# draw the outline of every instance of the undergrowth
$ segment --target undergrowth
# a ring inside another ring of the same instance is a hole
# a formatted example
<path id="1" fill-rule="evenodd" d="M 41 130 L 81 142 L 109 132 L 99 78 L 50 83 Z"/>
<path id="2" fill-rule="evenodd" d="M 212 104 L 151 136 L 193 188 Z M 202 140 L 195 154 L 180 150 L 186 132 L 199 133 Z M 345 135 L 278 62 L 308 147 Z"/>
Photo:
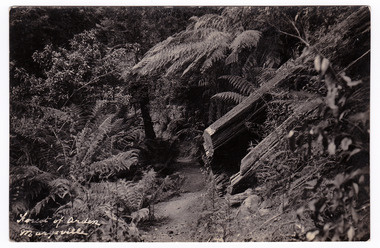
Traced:
<path id="1" fill-rule="evenodd" d="M 140 222 L 149 219 L 154 219 L 154 204 L 177 194 L 181 180 L 175 176 L 165 176 L 160 171 L 170 166 L 173 155 L 167 156 L 174 151 L 171 145 L 159 140 L 152 142 L 144 141 L 144 136 L 138 124 L 140 120 L 134 115 L 126 114 L 125 107 L 116 103 L 99 101 L 89 110 L 82 107 L 72 106 L 65 111 L 20 104 L 17 108 L 30 108 L 34 111 L 20 119 L 15 115 L 11 118 L 11 131 L 10 208 L 10 238 L 16 241 L 142 241 L 138 228 Z M 38 128 L 33 125 L 33 121 L 38 121 Z M 43 118 L 37 117 L 36 112 L 41 114 Z M 13 110 L 14 114 L 19 110 Z"/>

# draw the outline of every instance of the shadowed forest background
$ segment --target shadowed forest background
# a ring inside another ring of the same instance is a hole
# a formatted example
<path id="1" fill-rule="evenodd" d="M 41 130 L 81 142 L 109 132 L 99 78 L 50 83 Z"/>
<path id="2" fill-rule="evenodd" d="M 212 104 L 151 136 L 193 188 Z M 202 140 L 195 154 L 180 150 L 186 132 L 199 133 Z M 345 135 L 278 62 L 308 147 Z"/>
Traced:
<path id="1" fill-rule="evenodd" d="M 10 194 L 9 205 L 10 239 L 17 241 L 365 241 L 370 238 L 369 144 L 370 60 L 370 13 L 368 7 L 292 7 L 19 7 L 10 9 Z M 97 220 L 100 225 L 65 222 L 57 226 L 50 221 L 64 217 L 80 220 Z M 75 230 L 80 228 L 87 234 L 47 235 L 50 231 Z M 172 212 L 165 219 L 165 211 Z"/>

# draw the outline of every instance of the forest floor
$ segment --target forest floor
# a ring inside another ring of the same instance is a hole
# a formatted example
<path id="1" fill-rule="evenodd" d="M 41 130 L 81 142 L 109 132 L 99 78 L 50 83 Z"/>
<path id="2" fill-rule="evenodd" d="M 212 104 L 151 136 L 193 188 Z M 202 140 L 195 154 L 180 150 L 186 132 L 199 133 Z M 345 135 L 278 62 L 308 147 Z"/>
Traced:
<path id="1" fill-rule="evenodd" d="M 156 221 L 149 223 L 151 225 L 142 227 L 142 239 L 146 242 L 190 242 L 196 240 L 191 240 L 191 235 L 190 230 L 194 230 L 202 210 L 202 203 L 204 194 L 206 190 L 204 174 L 203 175 L 199 164 L 185 164 L 176 171 L 179 175 L 184 177 L 184 181 L 179 190 L 180 194 L 166 201 L 158 203 L 154 206 L 154 214 Z"/>
<path id="2" fill-rule="evenodd" d="M 175 173 L 184 178 L 177 195 L 154 205 L 154 220 L 142 223 L 139 227 L 141 237 L 144 242 L 178 242 L 231 241 L 235 242 L 248 241 L 264 242 L 277 241 L 298 241 L 297 236 L 305 232 L 305 228 L 309 229 L 313 227 L 310 220 L 305 222 L 304 225 L 299 225 L 294 209 L 284 209 L 283 196 L 276 195 L 254 207 L 243 203 L 243 206 L 238 208 L 228 208 L 229 215 L 231 219 L 228 221 L 222 212 L 227 210 L 222 208 L 210 219 L 206 217 L 208 212 L 205 208 L 205 201 L 207 201 L 207 181 L 200 165 L 195 163 L 189 163 L 183 164 L 179 163 Z M 219 230 L 220 223 L 224 223 L 227 229 L 228 235 L 222 239 L 224 231 Z M 211 232 L 208 226 L 219 226 Z M 220 198 L 218 202 L 225 202 L 225 199 Z M 216 217 L 218 224 L 214 223 Z"/>

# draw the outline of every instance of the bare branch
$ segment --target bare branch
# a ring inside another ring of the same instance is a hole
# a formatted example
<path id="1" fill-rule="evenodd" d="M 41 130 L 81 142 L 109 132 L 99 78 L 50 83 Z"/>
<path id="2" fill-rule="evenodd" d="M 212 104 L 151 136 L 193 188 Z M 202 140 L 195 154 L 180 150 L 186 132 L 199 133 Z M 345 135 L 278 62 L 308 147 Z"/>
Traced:
<path id="1" fill-rule="evenodd" d="M 358 58 L 352 62 L 346 67 L 338 73 L 338 75 L 344 72 L 353 65 L 368 54 L 370 51 L 369 49 L 368 51 L 367 51 L 362 55 Z"/>

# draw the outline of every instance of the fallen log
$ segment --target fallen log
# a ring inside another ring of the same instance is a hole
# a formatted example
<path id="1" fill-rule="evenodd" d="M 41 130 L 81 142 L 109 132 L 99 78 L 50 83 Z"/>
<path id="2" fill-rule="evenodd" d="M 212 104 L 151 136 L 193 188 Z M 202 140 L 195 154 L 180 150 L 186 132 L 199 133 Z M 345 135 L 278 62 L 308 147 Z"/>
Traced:
<path id="1" fill-rule="evenodd" d="M 212 158 L 216 150 L 226 143 L 246 130 L 244 123 L 247 120 L 253 117 L 257 109 L 261 108 L 263 104 L 262 102 L 263 96 L 290 75 L 294 73 L 295 70 L 299 68 L 294 60 L 290 60 L 278 69 L 275 77 L 271 79 L 246 99 L 208 127 L 204 132 L 203 136 L 204 140 L 204 144 L 203 144 L 207 157 Z"/>
<path id="2" fill-rule="evenodd" d="M 235 194 L 248 186 L 252 180 L 256 170 L 262 163 L 265 160 L 272 154 L 275 153 L 278 146 L 281 142 L 287 135 L 291 128 L 300 120 L 305 116 L 316 110 L 323 101 L 321 99 L 318 99 L 308 102 L 307 102 L 299 107 L 274 131 L 264 139 L 254 148 L 242 159 L 240 167 L 240 171 L 234 175 L 230 179 L 230 185 L 227 191 L 231 194 Z"/>

